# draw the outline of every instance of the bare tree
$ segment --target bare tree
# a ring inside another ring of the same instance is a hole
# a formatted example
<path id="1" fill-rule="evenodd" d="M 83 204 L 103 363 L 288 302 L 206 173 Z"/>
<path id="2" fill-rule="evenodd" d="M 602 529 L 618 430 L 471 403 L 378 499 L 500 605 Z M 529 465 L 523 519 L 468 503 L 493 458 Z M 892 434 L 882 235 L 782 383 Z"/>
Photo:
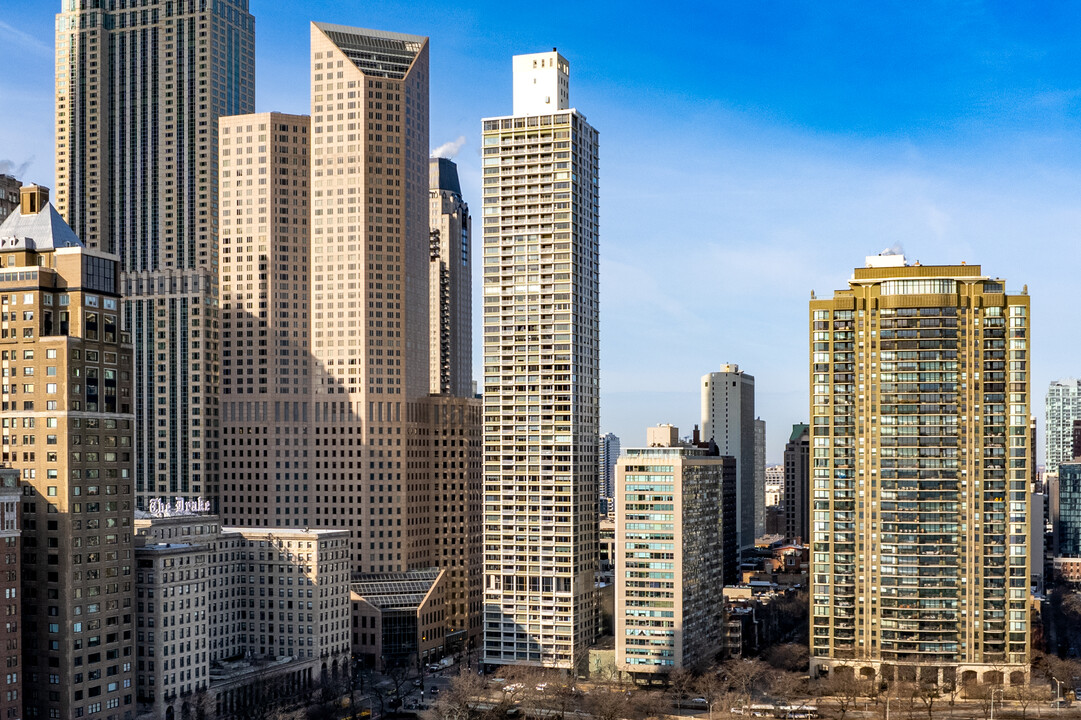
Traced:
<path id="1" fill-rule="evenodd" d="M 669 691 L 674 699 L 677 710 L 681 710 L 683 701 L 687 696 L 696 681 L 695 675 L 685 668 L 677 668 L 668 675 Z"/>
<path id="2" fill-rule="evenodd" d="M 609 688 L 597 688 L 592 692 L 588 694 L 584 703 L 586 711 L 596 720 L 619 720 L 628 716 L 631 711 L 631 701 L 627 693 Z"/>
<path id="3" fill-rule="evenodd" d="M 719 706 L 723 707 L 730 702 L 731 694 L 728 680 L 720 676 L 716 669 L 707 672 L 697 679 L 693 686 L 695 691 L 708 703 L 710 718 L 712 720 L 714 709 Z"/>
<path id="4" fill-rule="evenodd" d="M 1007 698 L 1017 703 L 1021 711 L 1021 720 L 1025 720 L 1028 709 L 1033 703 L 1040 703 L 1050 700 L 1051 694 L 1048 687 L 1044 685 L 1035 685 L 1029 682 L 1021 684 L 1010 686 L 1007 690 L 1005 694 Z"/>
<path id="5" fill-rule="evenodd" d="M 934 682 L 921 680 L 914 683 L 911 687 L 911 691 L 914 697 L 922 703 L 928 715 L 928 720 L 933 720 L 933 711 L 934 703 L 942 696 L 938 684 Z"/>
<path id="6" fill-rule="evenodd" d="M 749 703 L 754 694 L 754 690 L 771 672 L 770 667 L 760 660 L 754 659 L 733 659 L 721 664 L 721 673 L 742 700 Z"/>
<path id="7" fill-rule="evenodd" d="M 763 660 L 773 667 L 783 670 L 794 672 L 807 672 L 809 664 L 809 651 L 807 645 L 794 643 L 786 643 L 769 647 L 763 655 Z"/>
<path id="8" fill-rule="evenodd" d="M 780 670 L 775 670 L 767 677 L 767 684 L 770 694 L 777 698 L 787 701 L 794 696 L 805 692 L 806 688 L 803 677 L 799 673 Z"/>
<path id="9" fill-rule="evenodd" d="M 860 681 L 850 667 L 844 666 L 837 666 L 832 669 L 827 678 L 820 688 L 822 694 L 833 697 L 838 709 L 840 720 L 844 720 L 847 714 L 852 708 L 860 694 Z"/>

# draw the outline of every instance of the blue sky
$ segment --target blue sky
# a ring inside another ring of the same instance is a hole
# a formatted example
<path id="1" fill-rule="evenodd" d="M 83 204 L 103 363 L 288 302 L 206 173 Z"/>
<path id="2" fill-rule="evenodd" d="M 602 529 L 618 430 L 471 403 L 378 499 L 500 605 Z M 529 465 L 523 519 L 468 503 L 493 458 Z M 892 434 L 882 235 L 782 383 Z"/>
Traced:
<path id="1" fill-rule="evenodd" d="M 646 425 L 669 421 L 688 431 L 698 420 L 698 379 L 724 362 L 736 362 L 757 377 L 759 414 L 769 426 L 767 459 L 778 460 L 791 424 L 807 418 L 806 302 L 812 289 L 823 295 L 841 287 L 866 255 L 900 243 L 909 258 L 928 264 L 967 261 L 1033 295 L 1033 409 L 1041 419 L 1047 382 L 1079 373 L 1076 304 L 1081 214 L 1081 5 L 1074 3 L 897 2 L 567 3 L 329 2 L 252 0 L 257 36 L 257 109 L 308 112 L 308 19 L 430 35 L 431 39 L 431 146 L 466 137 L 458 158 L 466 197 L 479 214 L 479 119 L 511 110 L 510 55 L 556 47 L 571 61 L 571 101 L 601 132 L 602 429 L 620 434 L 625 445 L 642 443 Z M 0 160 L 25 167 L 24 179 L 52 184 L 52 27 L 58 2 L 7 3 L 0 16 Z"/>

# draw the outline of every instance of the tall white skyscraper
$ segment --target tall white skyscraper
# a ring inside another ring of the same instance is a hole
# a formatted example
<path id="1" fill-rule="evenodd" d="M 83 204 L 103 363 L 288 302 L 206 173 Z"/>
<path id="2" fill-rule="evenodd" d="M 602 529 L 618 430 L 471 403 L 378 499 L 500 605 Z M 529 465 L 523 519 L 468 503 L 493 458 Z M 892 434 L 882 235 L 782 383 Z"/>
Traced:
<path id="1" fill-rule="evenodd" d="M 597 460 L 599 367 L 598 316 L 598 135 L 581 114 L 568 106 L 569 63 L 555 51 L 514 57 L 514 115 L 483 120 L 484 176 L 484 348 L 485 622 L 484 661 L 493 664 L 523 663 L 564 668 L 582 667 L 596 630 L 595 570 L 597 549 Z"/>
<path id="2" fill-rule="evenodd" d="M 1081 383 L 1076 379 L 1064 379 L 1051 382 L 1045 400 L 1045 425 L 1046 473 L 1057 473 L 1059 464 L 1073 459 L 1073 422 L 1081 419 Z"/>
<path id="3" fill-rule="evenodd" d="M 702 376 L 702 437 L 704 441 L 713 440 L 718 446 L 721 455 L 728 455 L 736 458 L 736 511 L 737 541 L 741 556 L 753 550 L 755 537 L 755 497 L 756 489 L 755 466 L 755 392 L 754 377 L 740 370 L 737 364 L 722 364 L 720 371 Z"/>

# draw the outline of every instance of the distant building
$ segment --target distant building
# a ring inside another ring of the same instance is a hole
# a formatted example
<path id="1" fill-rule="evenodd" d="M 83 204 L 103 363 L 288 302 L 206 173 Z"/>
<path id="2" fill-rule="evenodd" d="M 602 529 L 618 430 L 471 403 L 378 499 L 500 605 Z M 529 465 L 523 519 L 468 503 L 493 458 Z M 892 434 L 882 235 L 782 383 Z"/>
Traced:
<path id="1" fill-rule="evenodd" d="M 809 493 L 810 479 L 810 443 L 809 426 L 805 424 L 794 424 L 784 451 L 784 501 L 785 523 L 784 535 L 792 542 L 807 542 L 810 538 L 810 497 Z"/>
<path id="2" fill-rule="evenodd" d="M 602 508 L 600 514 L 610 517 L 615 515 L 615 506 L 613 501 L 615 496 L 615 466 L 621 451 L 621 442 L 619 437 L 612 433 L 607 433 L 599 436 L 598 447 L 598 496 Z"/>
<path id="3" fill-rule="evenodd" d="M 1081 558 L 1081 463 L 1065 462 L 1058 466 L 1058 511 L 1055 534 L 1057 539 L 1055 557 L 1074 558 Z"/>
<path id="4" fill-rule="evenodd" d="M 765 467 L 765 501 L 766 507 L 780 506 L 783 505 L 784 495 L 784 464 L 779 464 Z"/>
<path id="5" fill-rule="evenodd" d="M 14 209 L 20 206 L 20 195 L 21 181 L 10 175 L 2 174 L 0 177 L 0 222 L 1 224 Z"/>
<path id="6" fill-rule="evenodd" d="M 448 158 L 430 158 L 429 163 L 430 174 L 429 197 L 429 314 L 430 392 L 434 394 L 448 394 L 460 397 L 472 397 L 472 349 L 471 280 L 472 276 L 471 221 L 468 204 L 463 199 L 456 164 Z"/>
<path id="7" fill-rule="evenodd" d="M 755 533 L 756 538 L 765 534 L 766 482 L 765 468 L 766 464 L 766 422 L 760 418 L 754 420 L 755 437 L 754 460 L 754 475 L 755 491 L 754 495 Z"/>
<path id="8" fill-rule="evenodd" d="M 720 454 L 735 458 L 736 464 L 737 543 L 741 554 L 754 555 L 756 518 L 755 513 L 756 479 L 755 470 L 755 388 L 754 377 L 744 372 L 735 364 L 722 364 L 720 371 L 704 375 L 701 380 L 701 399 L 702 439 L 707 442 L 712 440 L 717 444 Z"/>
<path id="9" fill-rule="evenodd" d="M 1050 473 L 1057 472 L 1059 463 L 1071 461 L 1074 457 L 1074 422 L 1081 419 L 1081 383 L 1075 378 L 1051 381 L 1045 399 L 1045 472 Z"/>
<path id="10" fill-rule="evenodd" d="M 617 666 L 635 675 L 663 674 L 680 667 L 694 667 L 712 660 L 722 646 L 723 604 L 718 601 L 718 591 L 725 578 L 725 532 L 732 516 L 725 517 L 726 496 L 731 499 L 727 507 L 734 511 L 735 460 L 717 455 L 712 450 L 677 442 L 678 430 L 666 425 L 649 436 L 649 447 L 628 449 L 617 464 L 615 637 Z M 671 521 L 655 522 L 663 516 Z"/>

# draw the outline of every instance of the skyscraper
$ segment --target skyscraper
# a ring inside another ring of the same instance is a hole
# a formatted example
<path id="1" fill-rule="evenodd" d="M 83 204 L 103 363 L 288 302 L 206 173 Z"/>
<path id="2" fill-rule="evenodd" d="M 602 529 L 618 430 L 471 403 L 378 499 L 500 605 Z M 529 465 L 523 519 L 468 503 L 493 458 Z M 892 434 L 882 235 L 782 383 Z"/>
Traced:
<path id="1" fill-rule="evenodd" d="M 717 455 L 715 450 L 678 442 L 678 431 L 670 426 L 650 435 L 648 447 L 628 449 L 617 465 L 615 561 L 616 570 L 615 629 L 617 667 L 637 678 L 669 673 L 676 668 L 694 668 L 711 662 L 723 645 L 724 603 L 717 600 L 724 579 L 723 533 L 726 490 L 731 497 L 735 482 L 734 458 Z M 672 519 L 669 523 L 650 523 L 660 515 Z M 670 622 L 657 622 L 657 618 L 670 618 Z"/>
<path id="2" fill-rule="evenodd" d="M 316 528 L 349 529 L 355 570 L 370 573 L 399 572 L 431 566 L 431 488 L 426 468 L 414 468 L 413 451 L 428 440 L 417 435 L 418 401 L 429 393 L 428 41 L 425 37 L 320 23 L 311 24 L 312 221 L 311 226 L 311 332 L 313 424 L 309 519 Z"/>
<path id="3" fill-rule="evenodd" d="M 755 530 L 756 466 L 755 461 L 755 392 L 754 377 L 740 370 L 737 364 L 722 364 L 720 371 L 707 374 L 702 377 L 701 413 L 703 441 L 716 441 L 721 455 L 729 455 L 736 459 L 737 544 L 741 557 L 754 550 Z"/>
<path id="4" fill-rule="evenodd" d="M 620 438 L 611 432 L 599 436 L 598 445 L 598 499 L 601 505 L 601 514 L 612 516 L 614 512 L 615 484 L 615 466 L 621 452 Z"/>
<path id="5" fill-rule="evenodd" d="M 218 398 L 219 348 L 217 304 L 218 246 L 218 117 L 254 110 L 254 22 L 246 0 L 180 1 L 112 10 L 114 3 L 69 3 L 56 19 L 56 120 L 57 208 L 88 248 L 117 254 L 121 260 L 125 328 L 135 341 L 135 490 L 140 508 L 157 495 L 218 496 Z"/>
<path id="6" fill-rule="evenodd" d="M 3 462 L 20 471 L 23 483 L 22 640 L 27 717 L 119 717 L 134 709 L 134 672 L 138 638 L 133 620 L 132 463 L 132 346 L 126 332 L 121 331 L 118 257 L 83 245 L 49 202 L 46 188 L 30 185 L 21 187 L 21 205 L 0 226 L 0 304 L 4 325 L 1 331 Z"/>
<path id="7" fill-rule="evenodd" d="M 430 245 L 429 262 L 430 392 L 448 394 L 458 397 L 471 397 L 474 393 L 472 385 L 471 280 L 472 269 L 471 252 L 471 221 L 468 205 L 463 199 L 456 164 L 448 158 L 430 158 Z"/>
<path id="8" fill-rule="evenodd" d="M 310 357 L 309 284 L 311 280 L 309 166 L 311 144 L 310 117 L 275 113 L 230 116 L 220 120 L 220 234 L 222 253 L 219 278 L 221 329 L 221 515 L 227 524 L 266 527 L 306 527 L 314 525 L 312 512 L 310 407 L 312 372 Z"/>
<path id="9" fill-rule="evenodd" d="M 976 265 L 929 266 L 905 265 L 902 255 L 869 256 L 866 267 L 856 269 L 847 289 L 810 303 L 813 482 L 811 673 L 854 672 L 887 680 L 953 681 L 1024 682 L 1029 666 L 1029 403 L 1028 348 L 1029 296 L 1006 293 L 1003 280 L 986 277 Z"/>
<path id="10" fill-rule="evenodd" d="M 754 500 L 755 506 L 754 511 L 755 523 L 754 534 L 756 538 L 765 534 L 765 511 L 766 505 L 765 498 L 766 476 L 765 470 L 766 464 L 766 422 L 757 417 L 754 422 L 755 439 L 754 454 Z"/>
<path id="11" fill-rule="evenodd" d="M 567 669 L 581 667 L 596 632 L 597 463 L 599 363 L 598 264 L 598 135 L 582 114 L 569 106 L 569 62 L 554 51 L 513 57 L 514 115 L 483 120 L 484 184 L 484 321 L 485 663 L 526 663 Z"/>
<path id="12" fill-rule="evenodd" d="M 783 503 L 785 519 L 785 534 L 790 542 L 807 543 L 810 538 L 809 502 L 810 468 L 810 442 L 809 425 L 802 423 L 793 425 L 789 440 L 785 445 L 783 468 L 784 478 L 783 493 Z"/>
<path id="13" fill-rule="evenodd" d="M 1045 399 L 1045 468 L 1047 473 L 1057 473 L 1059 464 L 1073 460 L 1074 454 L 1073 426 L 1075 420 L 1081 420 L 1081 383 L 1075 378 L 1051 381 Z"/>

